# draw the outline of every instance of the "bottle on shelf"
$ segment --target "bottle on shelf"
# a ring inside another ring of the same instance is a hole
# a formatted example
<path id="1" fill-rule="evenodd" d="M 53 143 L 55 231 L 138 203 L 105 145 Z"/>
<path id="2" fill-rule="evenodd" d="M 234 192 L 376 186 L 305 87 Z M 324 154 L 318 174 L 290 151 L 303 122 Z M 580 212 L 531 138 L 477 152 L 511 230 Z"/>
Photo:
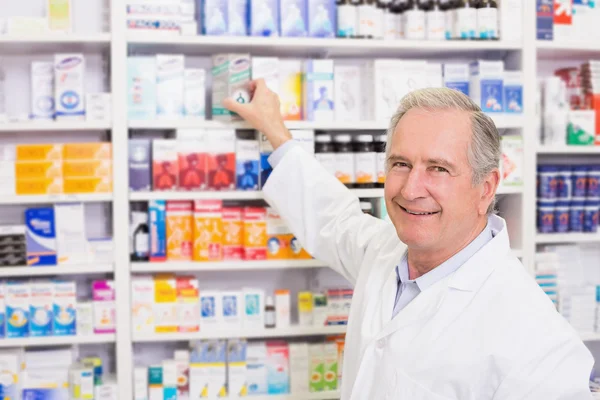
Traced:
<path id="1" fill-rule="evenodd" d="M 349 0 L 336 0 L 337 12 L 337 21 L 338 25 L 337 32 L 337 37 L 342 38 L 352 38 L 357 36 L 358 32 L 358 8 L 355 1 Z"/>
<path id="2" fill-rule="evenodd" d="M 446 35 L 446 39 L 449 40 L 458 39 L 457 20 L 457 10 L 458 0 L 442 0 L 445 11 L 445 17 Z"/>
<path id="3" fill-rule="evenodd" d="M 148 215 L 148 211 L 142 209 L 138 207 L 136 210 L 133 203 L 132 205 L 130 227 L 131 231 L 130 236 L 130 246 L 131 252 L 130 257 L 131 261 L 149 261 L 149 236 Z"/>
<path id="4" fill-rule="evenodd" d="M 377 39 L 384 39 L 385 19 L 385 14 L 388 12 L 390 0 L 376 0 L 376 4 L 374 16 L 373 21 L 374 19 L 374 37 Z"/>
<path id="5" fill-rule="evenodd" d="M 265 328 L 267 328 L 272 329 L 276 327 L 276 311 L 273 297 L 272 296 L 268 296 L 266 297 L 265 306 Z"/>
<path id="6" fill-rule="evenodd" d="M 355 161 L 353 147 L 351 141 L 351 135 L 347 134 L 337 134 L 334 139 L 335 145 L 335 163 L 336 169 L 335 176 L 345 185 L 350 188 L 354 187 L 355 181 L 355 175 L 354 177 L 355 170 L 354 163 Z"/>
<path id="7" fill-rule="evenodd" d="M 354 164 L 355 172 L 354 174 L 356 183 L 353 187 L 360 188 L 374 188 L 377 180 L 377 158 L 374 147 L 373 136 L 369 134 L 361 134 L 356 136 L 353 143 L 354 151 Z"/>
<path id="8" fill-rule="evenodd" d="M 398 39 L 404 39 L 403 13 L 408 5 L 408 0 L 393 0 L 390 4 L 390 10 L 392 14 L 395 21 L 396 26 L 395 30 L 396 30 Z"/>
<path id="9" fill-rule="evenodd" d="M 399 26 L 398 17 L 398 12 L 396 8 L 393 0 L 392 0 L 387 4 L 387 8 L 384 12 L 383 28 L 384 34 L 383 38 L 387 40 L 395 40 L 400 38 Z"/>
<path id="10" fill-rule="evenodd" d="M 461 40 L 471 40 L 475 39 L 475 33 L 477 29 L 477 17 L 476 0 L 459 0 L 456 10 L 456 18 L 457 38 Z"/>
<path id="11" fill-rule="evenodd" d="M 476 17 L 477 25 L 476 38 L 482 40 L 498 40 L 499 36 L 498 31 L 498 8 L 496 0 L 479 0 L 477 7 L 477 19 Z"/>
<path id="12" fill-rule="evenodd" d="M 425 39 L 425 10 L 419 0 L 410 0 L 408 4 L 408 9 L 403 14 L 404 18 L 403 23 L 405 30 L 405 38 L 411 40 L 421 40 Z"/>
<path id="13" fill-rule="evenodd" d="M 377 161 L 376 165 L 377 173 L 377 177 L 375 187 L 380 188 L 384 188 L 385 178 L 385 163 L 386 157 L 385 150 L 387 138 L 387 134 L 380 134 L 375 137 L 374 142 L 374 149 L 376 153 Z"/>
<path id="14" fill-rule="evenodd" d="M 335 150 L 331 135 L 327 134 L 319 134 L 315 136 L 315 157 L 324 168 L 333 175 L 335 176 L 336 172 L 336 163 Z"/>
<path id="15" fill-rule="evenodd" d="M 375 17 L 377 12 L 376 9 L 376 0 L 360 0 L 358 7 L 358 36 L 361 38 L 373 39 L 375 35 Z"/>
<path id="16" fill-rule="evenodd" d="M 445 19 L 445 13 L 442 9 L 440 2 L 440 0 L 428 0 L 426 7 L 426 40 L 444 40 L 446 36 Z"/>

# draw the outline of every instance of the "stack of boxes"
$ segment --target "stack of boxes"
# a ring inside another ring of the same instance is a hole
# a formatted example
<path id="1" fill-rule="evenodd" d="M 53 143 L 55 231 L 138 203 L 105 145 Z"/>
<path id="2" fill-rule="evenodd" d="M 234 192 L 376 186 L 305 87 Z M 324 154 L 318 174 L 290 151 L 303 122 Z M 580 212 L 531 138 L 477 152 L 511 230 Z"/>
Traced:
<path id="1" fill-rule="evenodd" d="M 594 6 L 594 1 L 552 0 L 537 0 L 537 40 L 551 40 L 563 43 L 582 43 L 589 42 L 599 34 L 595 23 L 600 17 L 600 10 Z"/>

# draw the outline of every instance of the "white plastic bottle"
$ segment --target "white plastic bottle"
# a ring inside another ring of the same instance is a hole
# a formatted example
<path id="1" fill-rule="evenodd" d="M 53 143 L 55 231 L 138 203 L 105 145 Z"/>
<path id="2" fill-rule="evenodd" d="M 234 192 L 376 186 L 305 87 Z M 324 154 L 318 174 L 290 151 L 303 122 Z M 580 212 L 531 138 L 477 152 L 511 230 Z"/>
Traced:
<path id="1" fill-rule="evenodd" d="M 373 20 L 374 24 L 374 38 L 379 39 L 383 39 L 384 35 L 385 23 L 385 15 L 388 10 L 389 0 L 377 0 L 375 7 Z"/>
<path id="2" fill-rule="evenodd" d="M 457 9 L 456 10 L 457 21 L 456 19 L 458 39 L 465 40 L 470 40 L 475 39 L 475 33 L 477 29 L 477 11 L 474 0 L 459 0 Z"/>
<path id="3" fill-rule="evenodd" d="M 444 40 L 446 36 L 446 32 L 445 25 L 446 21 L 445 18 L 445 14 L 440 5 L 440 0 L 430 0 L 426 12 L 426 38 L 429 40 Z"/>
<path id="4" fill-rule="evenodd" d="M 480 0 L 477 10 L 477 38 L 481 40 L 497 40 L 499 36 L 498 31 L 498 10 L 496 0 Z"/>
<path id="5" fill-rule="evenodd" d="M 392 1 L 387 6 L 386 10 L 384 10 L 384 40 L 395 40 L 400 38 L 398 16 L 399 14 Z"/>
<path id="6" fill-rule="evenodd" d="M 337 8 L 337 21 L 338 25 L 337 30 L 337 37 L 344 38 L 349 38 L 356 37 L 358 29 L 357 25 L 358 23 L 357 6 L 349 0 L 339 0 L 336 2 Z"/>
<path id="7" fill-rule="evenodd" d="M 425 11 L 420 5 L 418 0 L 410 0 L 409 4 L 409 8 L 404 12 L 405 30 L 405 35 L 406 39 L 413 40 L 422 40 L 426 38 L 425 31 Z"/>
<path id="8" fill-rule="evenodd" d="M 362 38 L 374 38 L 375 33 L 374 28 L 375 21 L 374 20 L 376 13 L 376 4 L 375 0 L 362 0 L 358 6 L 358 18 L 359 22 L 358 29 L 358 36 Z"/>

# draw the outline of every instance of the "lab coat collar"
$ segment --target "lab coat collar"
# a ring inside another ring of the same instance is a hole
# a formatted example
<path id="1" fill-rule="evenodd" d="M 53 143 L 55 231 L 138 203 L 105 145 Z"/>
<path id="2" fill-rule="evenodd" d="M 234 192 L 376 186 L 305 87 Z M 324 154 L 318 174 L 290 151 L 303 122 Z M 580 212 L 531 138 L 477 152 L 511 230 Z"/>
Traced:
<path id="1" fill-rule="evenodd" d="M 491 215 L 488 220 L 494 237 L 474 255 L 460 268 L 452 275 L 448 283 L 450 288 L 466 291 L 477 291 L 497 266 L 499 261 L 504 259 L 504 256 L 510 252 L 510 248 L 508 235 L 505 220 L 500 217 L 495 215 Z"/>

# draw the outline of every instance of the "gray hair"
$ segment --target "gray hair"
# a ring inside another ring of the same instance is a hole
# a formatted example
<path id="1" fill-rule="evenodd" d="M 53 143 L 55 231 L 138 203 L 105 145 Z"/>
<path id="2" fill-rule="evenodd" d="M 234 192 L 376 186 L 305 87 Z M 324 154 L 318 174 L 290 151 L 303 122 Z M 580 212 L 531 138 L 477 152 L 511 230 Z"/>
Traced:
<path id="1" fill-rule="evenodd" d="M 429 110 L 435 110 L 454 109 L 470 113 L 471 118 L 472 136 L 467 155 L 472 171 L 472 184 L 477 185 L 483 182 L 486 177 L 495 169 L 499 168 L 501 152 L 500 143 L 500 136 L 492 119 L 482 111 L 480 107 L 467 96 L 457 90 L 446 88 L 428 88 L 412 91 L 401 100 L 399 107 L 391 119 L 390 125 L 387 131 L 386 161 L 389 155 L 394 131 L 401 118 L 411 109 L 415 108 Z M 494 198 L 487 211 L 488 215 L 495 211 L 496 198 Z"/>

